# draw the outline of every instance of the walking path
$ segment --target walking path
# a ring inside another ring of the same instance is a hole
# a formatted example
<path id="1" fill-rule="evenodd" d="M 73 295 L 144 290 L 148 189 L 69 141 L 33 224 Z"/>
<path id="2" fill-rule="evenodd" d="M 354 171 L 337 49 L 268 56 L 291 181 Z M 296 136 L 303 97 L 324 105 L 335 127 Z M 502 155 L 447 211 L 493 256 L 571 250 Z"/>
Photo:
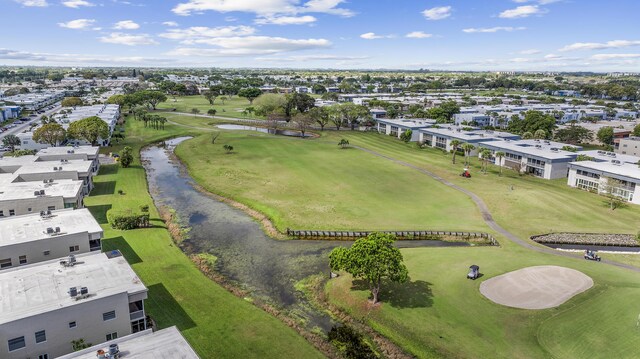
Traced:
<path id="1" fill-rule="evenodd" d="M 474 193 L 466 189 L 454 184 L 439 176 L 427 170 L 369 149 L 358 146 L 352 145 L 353 147 L 371 154 L 393 162 L 400 165 L 414 169 L 433 178 L 443 184 L 461 192 L 469 196 L 477 206 L 482 216 L 484 221 L 488 226 L 508 239 L 512 242 L 525 248 L 539 252 L 567 257 L 576 259 L 577 257 L 571 253 L 559 251 L 545 247 L 535 245 L 523 240 L 514 234 L 510 232 L 501 226 L 494 220 L 486 203 L 478 196 Z M 614 266 L 631 270 L 636 272 L 640 272 L 640 268 L 630 265 L 609 261 L 602 260 L 602 263 L 606 263 Z"/>

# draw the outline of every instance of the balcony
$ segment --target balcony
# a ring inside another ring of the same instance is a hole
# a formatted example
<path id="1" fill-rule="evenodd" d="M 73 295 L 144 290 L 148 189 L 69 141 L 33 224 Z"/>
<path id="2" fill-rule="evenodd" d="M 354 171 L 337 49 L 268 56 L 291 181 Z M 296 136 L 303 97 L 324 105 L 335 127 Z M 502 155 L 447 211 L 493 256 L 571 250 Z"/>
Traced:
<path id="1" fill-rule="evenodd" d="M 140 311 L 132 312 L 130 314 L 130 321 L 134 321 L 136 320 L 143 319 L 145 316 L 144 310 L 138 310 Z"/>

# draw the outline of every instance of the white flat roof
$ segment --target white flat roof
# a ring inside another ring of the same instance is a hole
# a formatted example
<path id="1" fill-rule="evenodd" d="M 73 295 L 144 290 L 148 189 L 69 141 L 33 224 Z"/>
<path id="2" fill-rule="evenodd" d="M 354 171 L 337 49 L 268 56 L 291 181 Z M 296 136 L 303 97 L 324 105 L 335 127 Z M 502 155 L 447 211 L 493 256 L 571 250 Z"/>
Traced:
<path id="1" fill-rule="evenodd" d="M 570 165 L 572 167 L 580 167 L 597 171 L 612 175 L 622 176 L 630 179 L 634 179 L 640 181 L 640 169 L 637 164 L 625 163 L 618 165 L 608 162 L 582 161 L 577 162 L 571 162 Z"/>
<path id="2" fill-rule="evenodd" d="M 95 359 L 97 351 L 101 349 L 108 353 L 109 344 L 117 344 L 120 352 L 123 358 L 150 359 L 195 359 L 199 358 L 175 326 L 154 332 L 150 329 L 120 338 L 73 353 L 59 357 L 57 359 Z"/>
<path id="3" fill-rule="evenodd" d="M 425 133 L 439 135 L 459 139 L 465 141 L 480 140 L 484 140 L 488 141 L 493 140 L 500 140 L 504 138 L 516 138 L 520 136 L 506 132 L 488 130 L 470 129 L 465 130 L 466 126 L 444 126 L 442 127 L 432 127 L 419 130 Z"/>
<path id="4" fill-rule="evenodd" d="M 58 227 L 61 229 L 60 234 L 55 236 L 56 237 L 87 232 L 88 233 L 102 233 L 103 231 L 99 224 L 91 214 L 88 209 L 66 209 L 62 210 L 53 211 L 51 216 L 41 217 L 39 213 L 25 215 L 0 218 L 0 247 L 10 245 L 51 238 L 51 235 L 47 234 L 47 228 L 53 228 Z"/>
<path id="5" fill-rule="evenodd" d="M 637 165 L 640 160 L 640 157 L 624 154 L 605 151 L 597 150 L 591 150 L 587 151 L 580 151 L 579 154 L 583 154 L 594 158 L 601 161 L 605 161 L 618 160 L 622 162 L 629 163 Z"/>
<path id="6" fill-rule="evenodd" d="M 380 119 L 375 119 L 375 121 L 391 125 L 406 127 L 413 128 L 418 128 L 429 127 L 436 123 L 436 120 L 432 119 L 396 119 L 378 118 Z"/>
<path id="7" fill-rule="evenodd" d="M 4 183 L 0 182 L 0 201 L 26 199 L 41 197 L 53 197 L 74 198 L 79 194 L 83 186 L 83 181 L 67 179 L 60 179 L 50 183 L 44 183 L 39 181 Z M 34 192 L 44 190 L 44 195 L 35 195 Z"/>
<path id="8" fill-rule="evenodd" d="M 88 253 L 76 256 L 78 264 L 71 267 L 65 267 L 59 264 L 59 259 L 4 270 L 0 272 L 0 324 L 31 317 L 51 311 L 83 304 L 87 302 L 122 293 L 135 294 L 147 291 L 145 286 L 122 256 L 117 256 L 110 259 L 106 253 Z M 68 295 L 69 287 L 87 287 L 90 295 L 88 298 L 77 300 Z"/>
<path id="9" fill-rule="evenodd" d="M 24 165 L 14 173 L 17 174 L 50 173 L 54 173 L 57 172 L 52 169 L 55 167 L 62 168 L 62 172 L 75 171 L 75 172 L 84 173 L 90 172 L 93 162 L 86 160 L 69 160 L 68 162 L 62 163 L 55 161 L 45 161 L 29 163 Z"/>
<path id="10" fill-rule="evenodd" d="M 49 156 L 53 155 L 56 156 L 61 155 L 65 155 L 69 154 L 68 151 L 72 151 L 76 154 L 85 154 L 88 156 L 97 156 L 99 151 L 99 147 L 85 146 L 77 146 L 73 147 L 69 146 L 63 147 L 51 147 L 38 151 L 36 155 L 39 156 Z"/>
<path id="11" fill-rule="evenodd" d="M 0 167 L 9 166 L 23 166 L 23 165 L 35 162 L 38 158 L 37 156 L 33 155 L 27 155 L 25 156 L 14 157 L 10 156 L 3 156 L 0 160 Z"/>
<path id="12" fill-rule="evenodd" d="M 512 153 L 519 153 L 528 156 L 532 156 L 551 160 L 558 159 L 572 159 L 577 157 L 577 153 L 563 150 L 561 148 L 567 144 L 550 141 L 547 143 L 541 139 L 538 143 L 536 140 L 518 140 L 516 141 L 502 141 L 482 142 L 481 144 L 494 148 L 499 148 Z M 553 151 L 552 148 L 558 149 Z"/>

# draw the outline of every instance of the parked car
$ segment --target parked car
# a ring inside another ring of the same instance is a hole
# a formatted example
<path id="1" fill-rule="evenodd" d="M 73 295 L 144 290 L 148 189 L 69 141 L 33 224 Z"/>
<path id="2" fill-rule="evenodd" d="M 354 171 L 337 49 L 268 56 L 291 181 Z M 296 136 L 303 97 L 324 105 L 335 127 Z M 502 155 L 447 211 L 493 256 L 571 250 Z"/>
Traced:
<path id="1" fill-rule="evenodd" d="M 597 261 L 601 261 L 601 257 L 597 255 L 596 251 L 590 250 L 586 250 L 584 256 L 585 259 L 590 260 Z"/>
<path id="2" fill-rule="evenodd" d="M 467 279 L 472 279 L 474 280 L 478 278 L 480 274 L 479 271 L 479 266 L 475 265 L 471 265 L 469 268 L 469 271 L 467 275 Z"/>

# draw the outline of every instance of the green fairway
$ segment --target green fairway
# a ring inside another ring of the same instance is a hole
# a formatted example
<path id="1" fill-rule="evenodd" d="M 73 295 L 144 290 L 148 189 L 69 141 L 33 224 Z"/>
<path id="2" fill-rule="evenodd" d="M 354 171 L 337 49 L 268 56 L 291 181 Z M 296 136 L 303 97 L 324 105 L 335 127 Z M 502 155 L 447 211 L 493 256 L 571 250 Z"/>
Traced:
<path id="1" fill-rule="evenodd" d="M 121 168 L 117 165 L 104 165 L 95 180 L 96 189 L 91 196 L 85 199 L 85 203 L 105 229 L 104 250 L 120 249 L 149 290 L 149 297 L 146 303 L 146 310 L 161 328 L 177 325 L 188 341 L 202 358 L 238 358 L 323 357 L 314 348 L 293 330 L 262 310 L 228 292 L 203 275 L 182 251 L 174 245 L 148 194 L 145 173 L 137 156 L 131 168 Z M 143 204 L 149 205 L 153 228 L 128 231 L 119 231 L 110 229 L 104 216 L 109 208 L 137 210 Z M 170 136 L 188 133 L 187 129 L 169 124 L 165 130 L 144 129 L 141 122 L 131 120 L 127 122 L 126 144 L 132 146 L 136 154 L 143 145 Z M 117 151 L 123 146 L 115 146 L 107 151 Z M 125 195 L 118 195 L 119 190 L 124 191 Z"/>
<path id="2" fill-rule="evenodd" d="M 178 146 L 176 153 L 187 166 L 192 177 L 210 191 L 239 201 L 268 215 L 281 232 L 288 227 L 306 229 L 387 230 L 422 229 L 484 231 L 488 230 L 474 204 L 468 197 L 418 172 L 353 148 L 340 149 L 335 140 L 313 139 L 303 140 L 266 135 L 251 131 L 223 131 L 215 145 L 211 144 L 209 136 L 202 136 Z M 223 148 L 224 143 L 234 146 L 234 153 L 228 155 Z"/>
<path id="3" fill-rule="evenodd" d="M 637 273 L 595 263 L 546 255 L 517 248 L 486 248 L 408 249 L 402 251 L 411 276 L 410 283 L 383 288 L 382 305 L 373 309 L 367 304 L 368 290 L 360 285 L 353 286 L 349 275 L 330 281 L 326 290 L 331 301 L 393 340 L 416 356 L 423 358 L 451 357 L 472 358 L 635 358 L 640 356 L 640 350 L 636 344 L 640 337 L 636 324 L 639 312 L 635 299 L 640 293 L 640 278 Z M 513 309 L 496 304 L 483 297 L 478 290 L 480 282 L 500 274 L 524 267 L 545 264 L 560 265 L 580 270 L 594 279 L 594 287 L 557 308 L 542 310 Z M 475 281 L 466 280 L 466 274 L 469 264 L 479 264 L 484 277 Z"/>
<path id="4" fill-rule="evenodd" d="M 200 112 L 201 115 L 206 115 L 208 110 L 213 108 L 217 111 L 216 116 L 238 118 L 242 119 L 249 118 L 259 118 L 252 114 L 251 116 L 242 114 L 245 108 L 250 107 L 249 101 L 246 99 L 238 96 L 234 96 L 230 99 L 222 102 L 219 97 L 215 100 L 214 105 L 210 105 L 206 98 L 201 95 L 194 95 L 192 96 L 178 96 L 175 100 L 170 96 L 166 102 L 158 104 L 158 109 L 176 109 L 177 112 L 191 113 L 192 108 L 197 108 Z"/>

